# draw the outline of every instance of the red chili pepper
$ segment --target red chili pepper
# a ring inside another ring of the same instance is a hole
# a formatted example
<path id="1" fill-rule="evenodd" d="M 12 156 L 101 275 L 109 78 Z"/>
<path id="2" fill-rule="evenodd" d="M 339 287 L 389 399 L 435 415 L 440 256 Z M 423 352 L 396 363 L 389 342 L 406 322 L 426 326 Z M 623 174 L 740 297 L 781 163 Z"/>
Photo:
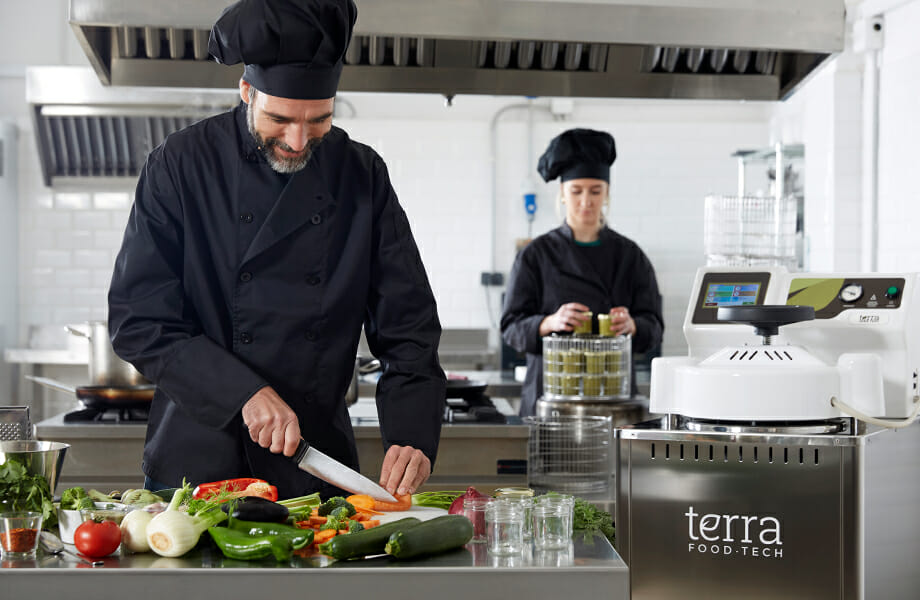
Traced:
<path id="1" fill-rule="evenodd" d="M 232 492 L 232 497 L 257 496 L 276 502 L 278 496 L 276 486 L 269 485 L 265 480 L 254 478 L 237 478 L 200 484 L 193 490 L 193 499 L 208 499 L 213 496 L 226 492 Z"/>

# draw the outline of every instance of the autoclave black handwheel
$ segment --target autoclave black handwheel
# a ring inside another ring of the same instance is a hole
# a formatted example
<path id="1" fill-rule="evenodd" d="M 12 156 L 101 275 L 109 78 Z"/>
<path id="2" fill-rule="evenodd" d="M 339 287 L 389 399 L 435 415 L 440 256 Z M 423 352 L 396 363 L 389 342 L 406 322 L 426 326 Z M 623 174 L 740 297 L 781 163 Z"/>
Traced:
<path id="1" fill-rule="evenodd" d="M 720 307 L 717 311 L 717 321 L 744 323 L 754 326 L 756 335 L 765 336 L 777 335 L 779 326 L 815 319 L 814 307 L 797 305 L 758 305 L 756 306 Z"/>

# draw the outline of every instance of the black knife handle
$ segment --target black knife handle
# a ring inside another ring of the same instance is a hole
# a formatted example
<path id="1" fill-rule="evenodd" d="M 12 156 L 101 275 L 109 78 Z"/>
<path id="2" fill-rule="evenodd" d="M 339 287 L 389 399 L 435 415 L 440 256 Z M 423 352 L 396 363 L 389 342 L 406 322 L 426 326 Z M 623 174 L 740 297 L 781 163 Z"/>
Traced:
<path id="1" fill-rule="evenodd" d="M 310 444 L 304 440 L 301 439 L 297 448 L 292 458 L 295 463 L 299 463 L 303 458 L 310 448 Z"/>

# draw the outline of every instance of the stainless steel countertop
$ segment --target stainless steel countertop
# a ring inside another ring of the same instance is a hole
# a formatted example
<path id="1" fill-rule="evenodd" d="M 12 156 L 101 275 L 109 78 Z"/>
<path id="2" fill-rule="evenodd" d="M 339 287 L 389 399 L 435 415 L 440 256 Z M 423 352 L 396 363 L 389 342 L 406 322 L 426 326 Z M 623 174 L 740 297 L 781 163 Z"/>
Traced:
<path id="1" fill-rule="evenodd" d="M 520 398 L 521 394 L 522 383 L 515 380 L 511 371 L 493 370 L 452 370 L 448 371 L 451 375 L 465 376 L 470 380 L 480 381 L 487 384 L 486 394 L 495 398 Z M 366 397 L 374 397 L 376 389 L 376 380 L 370 380 L 369 376 L 364 376 L 359 382 L 359 396 Z"/>
<path id="2" fill-rule="evenodd" d="M 139 600 L 172 597 L 243 598 L 264 597 L 266 590 L 279 597 L 302 597 L 308 589 L 310 596 L 339 597 L 345 589 L 350 597 L 403 600 L 431 592 L 444 600 L 467 600 L 472 596 L 491 597 L 523 597 L 531 599 L 588 598 L 628 599 L 628 567 L 606 539 L 596 535 L 585 541 L 577 538 L 567 550 L 536 552 L 529 548 L 519 556 L 501 557 L 490 555 L 483 544 L 471 544 L 449 553 L 413 561 L 396 561 L 387 557 L 337 562 L 323 556 L 299 558 L 280 564 L 271 559 L 250 562 L 227 559 L 208 542 L 182 558 L 163 558 L 150 553 L 105 559 L 102 567 L 88 568 L 69 557 L 45 556 L 41 550 L 35 560 L 1 562 L 0 571 L 8 597 L 91 597 L 97 600 L 124 599 L 126 593 Z"/>
<path id="3" fill-rule="evenodd" d="M 29 364 L 81 365 L 88 365 L 88 350 L 79 351 L 66 349 L 23 349 L 9 348 L 4 351 L 4 359 L 6 363 Z"/>
<path id="4" fill-rule="evenodd" d="M 88 350 L 16 348 L 9 348 L 4 351 L 4 360 L 9 363 L 34 364 L 88 364 Z M 479 349 L 448 349 L 440 350 L 439 355 L 441 363 L 445 365 L 490 365 L 496 362 L 496 351 L 485 348 Z"/>
<path id="5" fill-rule="evenodd" d="M 146 432 L 146 423 L 100 423 L 96 422 L 76 423 L 63 422 L 63 413 L 36 423 L 36 438 L 50 440 L 56 437 L 96 439 L 106 438 L 135 439 L 144 439 Z M 465 424 L 442 424 L 441 438 L 528 438 L 530 429 L 521 422 L 506 424 L 475 423 Z M 379 426 L 376 419 L 367 419 L 353 418 L 352 422 L 356 438 L 380 438 Z"/>

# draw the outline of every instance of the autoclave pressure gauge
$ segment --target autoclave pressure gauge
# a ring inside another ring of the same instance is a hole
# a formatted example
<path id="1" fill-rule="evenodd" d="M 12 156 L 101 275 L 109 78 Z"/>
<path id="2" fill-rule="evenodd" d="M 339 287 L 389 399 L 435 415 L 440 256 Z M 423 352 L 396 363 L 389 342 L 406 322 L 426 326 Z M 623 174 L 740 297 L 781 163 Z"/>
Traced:
<path id="1" fill-rule="evenodd" d="M 863 296 L 863 289 L 862 285 L 855 283 L 848 283 L 840 290 L 839 295 L 840 300 L 846 303 L 852 303 L 857 301 Z"/>

